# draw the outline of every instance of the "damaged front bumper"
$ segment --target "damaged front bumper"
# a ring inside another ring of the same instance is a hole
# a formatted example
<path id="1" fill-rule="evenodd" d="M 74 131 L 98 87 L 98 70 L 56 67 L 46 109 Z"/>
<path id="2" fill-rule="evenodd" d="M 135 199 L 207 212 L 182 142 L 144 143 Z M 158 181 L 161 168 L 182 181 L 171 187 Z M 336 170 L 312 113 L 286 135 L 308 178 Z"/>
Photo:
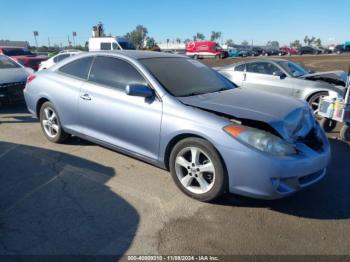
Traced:
<path id="1" fill-rule="evenodd" d="M 321 180 L 326 175 L 326 169 L 331 157 L 330 146 L 327 138 L 322 136 L 322 145 L 314 144 L 309 141 L 305 142 L 298 142 L 296 146 L 298 153 L 297 155 L 280 157 L 269 155 L 265 153 L 254 150 L 246 151 L 236 151 L 235 149 L 226 147 L 220 147 L 219 150 L 225 162 L 229 177 L 229 192 L 254 198 L 263 199 L 276 199 L 285 197 L 309 186 Z"/>

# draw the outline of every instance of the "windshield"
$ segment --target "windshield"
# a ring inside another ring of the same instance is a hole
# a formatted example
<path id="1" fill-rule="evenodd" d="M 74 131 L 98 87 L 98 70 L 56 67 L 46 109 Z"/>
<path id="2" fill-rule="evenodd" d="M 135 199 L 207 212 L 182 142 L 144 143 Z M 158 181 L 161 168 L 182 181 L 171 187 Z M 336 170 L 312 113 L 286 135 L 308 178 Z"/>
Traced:
<path id="1" fill-rule="evenodd" d="M 10 59 L 4 56 L 0 56 L 0 69 L 8 69 L 15 68 L 19 68 L 22 67 Z"/>
<path id="2" fill-rule="evenodd" d="M 122 48 L 122 49 L 127 50 L 135 50 L 135 48 L 133 44 L 128 42 L 118 42 L 119 44 Z"/>
<path id="3" fill-rule="evenodd" d="M 183 58 L 153 58 L 149 59 L 141 59 L 140 61 L 153 75 L 163 86 L 168 92 L 177 97 L 184 96 L 188 96 L 216 92 L 234 88 L 236 87 L 234 84 L 207 66 L 195 60 Z"/>
<path id="4" fill-rule="evenodd" d="M 280 62 L 278 62 L 280 66 L 282 66 L 284 70 L 288 72 L 288 74 L 289 74 L 294 77 L 298 77 L 303 76 L 309 73 L 308 71 L 299 65 L 292 62 L 284 61 Z"/>
<path id="5" fill-rule="evenodd" d="M 34 54 L 29 51 L 29 50 L 17 48 L 4 48 L 3 51 L 4 54 L 8 56 L 23 56 L 32 55 Z"/>

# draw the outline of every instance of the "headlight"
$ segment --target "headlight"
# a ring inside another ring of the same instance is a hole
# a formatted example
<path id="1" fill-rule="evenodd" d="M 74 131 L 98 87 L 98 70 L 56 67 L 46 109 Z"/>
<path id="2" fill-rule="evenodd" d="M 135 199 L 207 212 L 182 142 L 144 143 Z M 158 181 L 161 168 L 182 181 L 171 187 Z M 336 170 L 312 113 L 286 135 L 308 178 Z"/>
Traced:
<path id="1" fill-rule="evenodd" d="M 296 150 L 294 145 L 285 141 L 278 137 L 270 133 L 257 129 L 244 126 L 233 125 L 229 125 L 224 128 L 225 132 L 227 133 L 242 143 L 250 146 L 261 151 L 277 156 L 283 156 L 296 154 Z"/>

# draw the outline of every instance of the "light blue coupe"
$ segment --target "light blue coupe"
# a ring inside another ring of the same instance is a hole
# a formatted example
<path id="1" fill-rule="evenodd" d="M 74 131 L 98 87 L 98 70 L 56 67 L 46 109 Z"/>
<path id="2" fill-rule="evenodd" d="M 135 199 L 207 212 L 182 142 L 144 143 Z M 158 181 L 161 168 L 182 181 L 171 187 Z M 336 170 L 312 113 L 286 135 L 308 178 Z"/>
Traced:
<path id="1" fill-rule="evenodd" d="M 27 106 L 33 116 L 39 118 L 44 134 L 51 142 L 61 143 L 70 135 L 78 136 L 143 160 L 165 169 L 169 169 L 176 184 L 183 192 L 196 199 L 203 201 L 210 201 L 227 192 L 258 198 L 269 199 L 285 197 L 320 180 L 325 175 L 330 156 L 330 148 L 327 138 L 315 120 L 307 103 L 287 97 L 240 88 L 216 72 L 197 61 L 181 56 L 154 52 L 133 51 L 103 52 L 81 54 L 65 60 L 50 68 L 29 77 L 24 92 Z"/>

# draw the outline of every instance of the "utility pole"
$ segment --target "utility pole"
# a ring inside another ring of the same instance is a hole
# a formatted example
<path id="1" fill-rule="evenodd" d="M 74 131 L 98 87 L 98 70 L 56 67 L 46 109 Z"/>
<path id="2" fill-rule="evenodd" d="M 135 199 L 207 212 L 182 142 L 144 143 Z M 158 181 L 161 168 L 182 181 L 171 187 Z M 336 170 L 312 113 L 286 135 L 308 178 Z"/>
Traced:
<path id="1" fill-rule="evenodd" d="M 70 38 L 68 34 L 68 47 L 72 46 L 71 45 Z"/>
<path id="2" fill-rule="evenodd" d="M 48 37 L 48 46 L 50 49 L 50 37 Z"/>
<path id="3" fill-rule="evenodd" d="M 33 31 L 33 34 L 35 39 L 36 47 L 38 47 L 37 37 L 39 34 L 39 32 L 37 31 Z"/>
<path id="4" fill-rule="evenodd" d="M 77 35 L 77 33 L 75 32 L 72 33 L 73 37 L 73 43 L 75 47 L 76 45 L 75 38 Z"/>

